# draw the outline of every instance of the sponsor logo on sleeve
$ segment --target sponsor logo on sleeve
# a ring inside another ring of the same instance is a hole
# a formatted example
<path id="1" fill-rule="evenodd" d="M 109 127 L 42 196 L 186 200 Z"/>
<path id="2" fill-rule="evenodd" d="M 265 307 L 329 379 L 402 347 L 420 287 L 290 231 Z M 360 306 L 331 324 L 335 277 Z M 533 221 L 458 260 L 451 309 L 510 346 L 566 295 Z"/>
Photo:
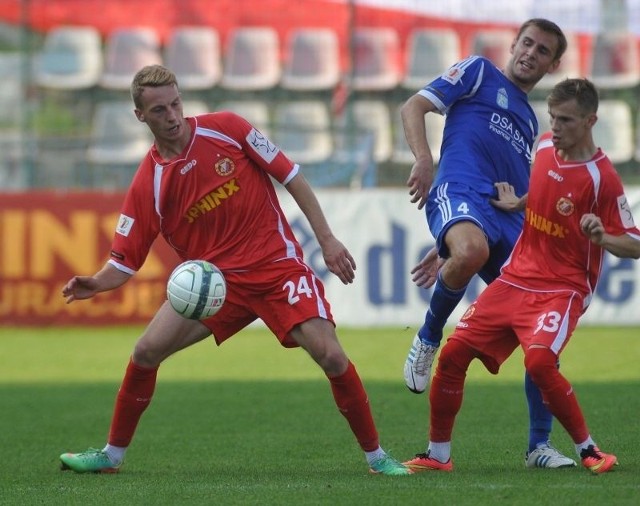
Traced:
<path id="1" fill-rule="evenodd" d="M 280 149 L 274 144 L 263 134 L 254 128 L 253 128 L 246 137 L 246 140 L 256 153 L 262 157 L 267 163 L 271 163 L 277 155 Z"/>
<path id="2" fill-rule="evenodd" d="M 116 228 L 116 233 L 126 237 L 128 236 L 133 226 L 135 219 L 134 219 L 123 214 L 121 214 L 118 221 Z"/>
<path id="3" fill-rule="evenodd" d="M 628 201 L 624 194 L 617 197 L 618 207 L 622 224 L 626 228 L 634 228 L 635 226 L 633 215 Z"/>
<path id="4" fill-rule="evenodd" d="M 446 81 L 452 85 L 455 85 L 463 76 L 465 71 L 458 67 L 454 66 L 449 68 L 446 72 L 442 74 L 441 78 Z"/>

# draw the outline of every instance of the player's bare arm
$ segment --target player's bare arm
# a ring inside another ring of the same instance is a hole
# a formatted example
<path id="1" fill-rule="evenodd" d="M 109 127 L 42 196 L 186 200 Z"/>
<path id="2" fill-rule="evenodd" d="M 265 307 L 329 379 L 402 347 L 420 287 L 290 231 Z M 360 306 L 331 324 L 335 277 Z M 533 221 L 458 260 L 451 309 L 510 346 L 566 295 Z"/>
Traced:
<path id="1" fill-rule="evenodd" d="M 581 230 L 587 235 L 592 242 L 604 248 L 612 254 L 618 257 L 625 258 L 640 258 L 640 241 L 626 234 L 618 236 L 607 234 L 600 218 L 593 214 L 589 213 L 582 216 L 580 223 Z"/>
<path id="2" fill-rule="evenodd" d="M 101 270 L 92 276 L 75 276 L 69 280 L 62 290 L 62 294 L 66 299 L 67 304 L 77 300 L 82 300 L 94 297 L 97 293 L 111 290 L 117 288 L 130 279 L 131 275 L 120 270 L 107 262 Z"/>
<path id="3" fill-rule="evenodd" d="M 511 212 L 520 212 L 525 209 L 528 197 L 528 194 L 518 197 L 515 193 L 513 186 L 506 182 L 499 182 L 494 184 L 497 191 L 497 198 L 489 200 L 492 205 L 504 211 Z"/>
<path id="4" fill-rule="evenodd" d="M 308 220 L 321 248 L 324 260 L 330 272 L 334 274 L 345 284 L 352 283 L 355 277 L 356 263 L 347 249 L 333 234 L 313 190 L 302 174 L 298 173 L 285 187 L 292 196 Z"/>
<path id="5" fill-rule="evenodd" d="M 437 248 L 434 245 L 411 271 L 412 277 L 412 281 L 419 287 L 427 289 L 433 285 L 437 279 L 438 272 L 445 262 L 447 260 L 438 256 Z"/>
<path id="6" fill-rule="evenodd" d="M 415 157 L 416 161 L 412 167 L 407 184 L 412 203 L 418 203 L 418 209 L 422 209 L 426 203 L 429 191 L 433 182 L 435 170 L 432 153 L 427 141 L 424 115 L 437 109 L 429 100 L 417 94 L 408 99 L 401 109 L 401 113 L 405 137 L 410 148 Z"/>

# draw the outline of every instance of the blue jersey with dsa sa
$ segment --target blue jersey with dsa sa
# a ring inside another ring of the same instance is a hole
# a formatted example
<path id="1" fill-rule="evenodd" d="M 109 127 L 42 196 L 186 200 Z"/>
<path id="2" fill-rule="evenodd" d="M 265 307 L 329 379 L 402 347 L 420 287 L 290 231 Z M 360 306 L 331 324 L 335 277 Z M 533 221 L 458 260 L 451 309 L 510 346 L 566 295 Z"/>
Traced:
<path id="1" fill-rule="evenodd" d="M 495 195 L 494 183 L 506 181 L 513 185 L 518 196 L 528 192 L 532 147 L 538 132 L 537 120 L 524 92 L 511 82 L 497 67 L 484 57 L 472 56 L 455 64 L 447 71 L 418 92 L 434 104 L 441 113 L 446 115 L 440 161 L 434 182 L 434 186 L 449 182 L 462 183 L 487 196 Z"/>

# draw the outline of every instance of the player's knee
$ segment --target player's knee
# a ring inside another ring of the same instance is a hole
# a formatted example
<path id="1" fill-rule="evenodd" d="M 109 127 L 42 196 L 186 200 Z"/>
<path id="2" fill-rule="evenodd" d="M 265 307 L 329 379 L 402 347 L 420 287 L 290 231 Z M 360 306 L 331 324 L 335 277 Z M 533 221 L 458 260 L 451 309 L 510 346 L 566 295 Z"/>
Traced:
<path id="1" fill-rule="evenodd" d="M 322 353 L 312 357 L 328 376 L 333 376 L 340 375 L 346 371 L 349 362 L 348 358 L 342 349 L 336 349 L 332 347 L 324 349 Z"/>
<path id="2" fill-rule="evenodd" d="M 439 358 L 436 373 L 442 377 L 447 377 L 454 378 L 465 377 L 470 363 L 475 358 L 475 354 L 474 350 L 464 343 L 455 339 L 449 339 L 442 349 Z"/>
<path id="3" fill-rule="evenodd" d="M 470 264 L 476 264 L 481 267 L 489 259 L 489 248 L 486 241 L 473 241 L 463 245 L 458 252 L 458 257 L 463 261 Z"/>
<path id="4" fill-rule="evenodd" d="M 304 348 L 311 357 L 323 370 L 327 374 L 331 376 L 340 374 L 344 372 L 348 365 L 348 358 L 338 340 L 332 325 L 328 325 L 321 322 L 317 324 L 302 325 L 292 333 L 298 344 Z"/>
<path id="5" fill-rule="evenodd" d="M 535 347 L 526 349 L 524 363 L 526 369 L 532 380 L 541 388 L 548 382 L 552 380 L 559 374 L 558 367 L 558 357 L 549 348 L 543 347 Z"/>
<path id="6" fill-rule="evenodd" d="M 132 355 L 132 359 L 135 364 L 145 367 L 158 367 L 165 357 L 160 354 L 156 346 L 155 346 L 147 340 L 141 339 L 135 345 Z"/>
<path id="7" fill-rule="evenodd" d="M 460 242 L 450 249 L 451 256 L 447 264 L 448 268 L 460 273 L 467 272 L 470 277 L 482 268 L 489 258 L 489 248 L 485 239 L 482 240 L 476 240 Z"/>

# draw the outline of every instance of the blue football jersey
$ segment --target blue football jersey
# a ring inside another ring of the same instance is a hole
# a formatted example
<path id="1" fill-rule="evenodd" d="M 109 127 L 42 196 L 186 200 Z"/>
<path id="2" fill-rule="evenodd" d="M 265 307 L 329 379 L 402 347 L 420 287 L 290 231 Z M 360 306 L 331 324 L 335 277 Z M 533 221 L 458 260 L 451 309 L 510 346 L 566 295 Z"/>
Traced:
<path id="1" fill-rule="evenodd" d="M 538 122 L 525 93 L 509 80 L 497 67 L 484 57 L 471 56 L 455 64 L 446 72 L 423 88 L 418 93 L 431 101 L 446 118 L 439 164 L 433 187 L 448 182 L 464 183 L 484 195 L 495 195 L 494 182 L 506 181 L 513 185 L 518 196 L 528 192 L 532 147 L 538 133 Z"/>

